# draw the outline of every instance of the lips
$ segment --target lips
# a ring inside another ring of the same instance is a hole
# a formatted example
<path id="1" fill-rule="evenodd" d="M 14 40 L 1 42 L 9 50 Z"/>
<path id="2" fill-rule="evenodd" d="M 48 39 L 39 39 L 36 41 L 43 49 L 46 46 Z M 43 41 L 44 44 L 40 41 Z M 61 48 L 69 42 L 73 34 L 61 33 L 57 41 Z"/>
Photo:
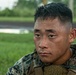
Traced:
<path id="1" fill-rule="evenodd" d="M 47 56 L 52 53 L 47 53 L 43 52 L 45 53 L 39 53 L 40 56 Z"/>
<path id="2" fill-rule="evenodd" d="M 49 54 L 47 53 L 40 53 L 41 56 L 47 56 Z"/>

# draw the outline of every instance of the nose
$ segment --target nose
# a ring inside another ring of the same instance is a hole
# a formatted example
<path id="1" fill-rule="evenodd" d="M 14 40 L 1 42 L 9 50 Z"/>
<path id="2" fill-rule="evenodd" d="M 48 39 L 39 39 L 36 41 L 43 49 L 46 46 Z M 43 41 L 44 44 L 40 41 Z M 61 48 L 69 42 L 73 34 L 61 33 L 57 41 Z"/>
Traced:
<path id="1" fill-rule="evenodd" d="M 44 38 L 42 38 L 39 43 L 39 47 L 43 49 L 48 47 L 48 40 Z"/>

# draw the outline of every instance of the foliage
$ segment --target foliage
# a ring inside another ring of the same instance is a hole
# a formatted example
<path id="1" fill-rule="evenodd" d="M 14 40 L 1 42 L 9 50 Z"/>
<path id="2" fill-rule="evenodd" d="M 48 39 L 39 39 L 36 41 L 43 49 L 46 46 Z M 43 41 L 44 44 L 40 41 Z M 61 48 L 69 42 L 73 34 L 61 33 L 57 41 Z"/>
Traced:
<path id="1" fill-rule="evenodd" d="M 18 60 L 25 55 L 33 51 L 34 49 L 33 38 L 33 34 L 32 33 L 26 34 L 6 34 L 0 33 L 0 75 L 5 75 L 5 74 L 10 66 L 11 66 Z"/>
<path id="2" fill-rule="evenodd" d="M 12 16 L 13 12 L 13 11 L 7 8 L 5 10 L 1 11 L 0 12 L 0 16 Z"/>
<path id="3" fill-rule="evenodd" d="M 58 2 L 62 2 L 66 4 L 67 4 L 69 0 L 53 0 L 51 1 Z"/>
<path id="4" fill-rule="evenodd" d="M 74 15 L 76 19 L 76 0 L 74 0 Z"/>
<path id="5" fill-rule="evenodd" d="M 19 17 L 25 17 L 34 16 L 35 10 L 38 6 L 39 5 L 43 2 L 40 0 L 18 0 L 17 5 L 12 8 L 14 9 L 11 10 L 7 8 L 5 9 L 6 10 L 0 11 L 0 16 L 6 16 Z M 53 2 L 51 1 L 56 2 L 60 2 L 64 3 L 68 5 L 69 4 L 69 0 L 46 0 L 49 2 Z M 74 7 L 74 17 L 76 17 L 76 12 L 75 14 L 76 10 L 75 7 L 76 9 L 76 0 L 74 0 L 74 5 L 73 3 Z"/>
<path id="6" fill-rule="evenodd" d="M 33 17 L 34 15 L 35 10 L 33 9 L 32 8 L 30 12 L 30 9 L 26 8 L 27 9 L 23 8 L 25 9 L 19 8 L 15 8 L 13 9 L 14 15 L 13 13 L 14 16 L 25 17 Z"/>
<path id="7" fill-rule="evenodd" d="M 18 0 L 17 6 L 15 7 L 23 8 L 27 8 L 31 9 L 35 8 L 34 4 L 35 6 L 35 2 L 34 1 L 36 0 Z M 30 5 L 29 6 L 29 4 L 30 4 Z"/>
<path id="8" fill-rule="evenodd" d="M 0 17 L 0 22 L 33 22 L 34 21 L 34 17 Z"/>
<path id="9" fill-rule="evenodd" d="M 5 16 L 5 17 L 7 16 L 10 17 L 8 16 L 12 17 L 10 16 L 15 17 L 26 17 L 31 16 L 29 17 L 34 16 L 35 6 L 34 7 L 35 3 L 34 0 L 29 1 L 31 0 L 28 1 L 24 0 L 19 0 L 16 6 L 13 6 L 15 7 L 11 10 L 7 8 L 5 10 L 1 11 L 0 12 L 0 16 Z M 30 10 L 31 8 L 31 12 Z M 29 6 L 29 4 L 30 4 L 30 5 Z"/>
<path id="10" fill-rule="evenodd" d="M 1 11 L 0 12 L 0 16 L 11 17 L 33 17 L 34 15 L 34 11 L 36 10 L 32 9 L 31 8 L 31 13 L 29 9 L 25 9 L 17 8 L 13 8 L 13 10 L 11 10 L 7 8 L 5 10 Z"/>
<path id="11" fill-rule="evenodd" d="M 0 33 L 0 42 L 7 42 L 20 43 L 29 43 L 31 41 L 32 44 L 33 42 L 33 34 L 32 33 L 26 34 L 6 34 Z M 28 39 L 28 37 L 29 37 L 29 38 Z"/>

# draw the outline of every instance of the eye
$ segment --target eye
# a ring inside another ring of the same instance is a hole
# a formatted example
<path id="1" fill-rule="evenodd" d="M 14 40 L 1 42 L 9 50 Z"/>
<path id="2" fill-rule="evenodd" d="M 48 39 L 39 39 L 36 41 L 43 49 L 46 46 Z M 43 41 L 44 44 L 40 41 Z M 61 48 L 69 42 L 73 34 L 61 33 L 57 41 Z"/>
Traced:
<path id="1" fill-rule="evenodd" d="M 35 33 L 34 35 L 36 38 L 40 38 L 40 34 L 39 33 Z"/>
<path id="2" fill-rule="evenodd" d="M 55 38 L 56 35 L 51 34 L 47 36 L 50 38 Z"/>

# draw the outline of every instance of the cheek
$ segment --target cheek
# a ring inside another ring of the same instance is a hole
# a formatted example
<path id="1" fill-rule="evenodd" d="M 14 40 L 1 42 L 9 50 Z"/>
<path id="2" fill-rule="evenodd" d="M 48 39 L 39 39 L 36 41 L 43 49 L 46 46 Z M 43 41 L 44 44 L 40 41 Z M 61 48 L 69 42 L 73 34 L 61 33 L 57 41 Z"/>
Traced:
<path id="1" fill-rule="evenodd" d="M 56 56 L 59 56 L 63 54 L 64 52 L 64 51 L 60 49 L 56 49 L 54 52 L 55 57 Z"/>
<path id="2" fill-rule="evenodd" d="M 54 41 L 49 45 L 51 51 L 53 54 L 58 56 L 64 54 L 68 46 L 68 42 L 65 41 L 67 40 L 60 39 L 62 40 L 58 39 Z"/>
<path id="3" fill-rule="evenodd" d="M 68 41 L 65 39 L 64 41 L 63 39 L 59 41 L 55 41 L 55 43 L 51 46 L 53 46 L 52 50 L 53 49 L 52 53 L 53 53 L 55 57 L 59 57 L 63 55 L 66 51 L 68 49 L 69 45 Z"/>
<path id="4" fill-rule="evenodd" d="M 36 47 L 38 47 L 38 42 L 36 38 L 34 36 L 34 42 Z"/>
<path id="5" fill-rule="evenodd" d="M 57 46 L 56 46 L 52 49 L 52 53 L 53 57 L 52 59 L 57 59 L 64 55 L 66 51 L 64 48 L 61 48 Z"/>

